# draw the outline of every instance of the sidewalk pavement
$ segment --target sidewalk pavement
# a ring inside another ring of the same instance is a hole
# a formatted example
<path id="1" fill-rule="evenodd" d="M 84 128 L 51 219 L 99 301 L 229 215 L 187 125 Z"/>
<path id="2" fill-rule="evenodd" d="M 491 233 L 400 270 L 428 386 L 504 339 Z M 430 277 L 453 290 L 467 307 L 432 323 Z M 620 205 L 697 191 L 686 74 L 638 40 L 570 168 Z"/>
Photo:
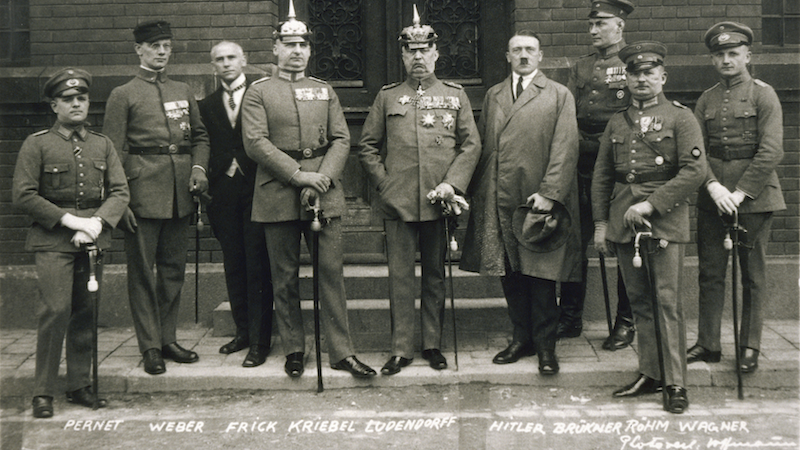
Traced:
<path id="1" fill-rule="evenodd" d="M 414 385 L 482 382 L 582 389 L 597 388 L 612 390 L 634 380 L 638 372 L 635 346 L 613 352 L 600 348 L 608 330 L 604 322 L 585 322 L 583 336 L 559 341 L 556 351 L 560 364 L 560 374 L 544 378 L 539 374 L 537 357 L 527 357 L 514 364 L 496 365 L 491 362 L 493 356 L 507 345 L 507 333 L 497 333 L 487 336 L 486 342 L 471 341 L 459 348 L 457 371 L 452 347 L 443 349 L 450 368 L 435 372 L 418 354 L 411 365 L 394 376 L 378 376 L 367 380 L 354 379 L 349 373 L 331 369 L 326 353 L 322 354 L 325 389 L 376 386 L 400 387 Z M 178 329 L 178 343 L 199 353 L 200 361 L 193 364 L 178 364 L 168 360 L 166 374 L 152 376 L 144 372 L 133 328 L 104 328 L 99 332 L 100 388 L 102 393 L 146 393 L 170 391 L 208 391 L 226 389 L 265 390 L 316 390 L 316 364 L 314 356 L 313 335 L 307 336 L 305 374 L 298 379 L 289 378 L 282 369 L 285 359 L 280 347 L 280 339 L 275 335 L 272 351 L 264 365 L 254 368 L 241 368 L 246 350 L 227 356 L 217 351 L 231 337 L 214 337 L 211 328 L 198 327 Z M 774 389 L 798 387 L 800 362 L 800 320 L 772 320 L 765 323 L 758 369 L 755 373 L 743 375 L 743 387 Z M 0 330 L 0 396 L 32 396 L 35 362 L 36 330 Z M 695 363 L 688 367 L 689 386 L 735 388 L 737 381 L 735 375 L 732 325 L 723 323 L 723 360 L 717 364 Z M 390 356 L 388 352 L 358 352 L 358 358 L 378 371 Z M 687 344 L 692 346 L 696 339 L 696 323 L 687 327 Z M 62 359 L 60 383 L 64 383 L 65 364 Z"/>

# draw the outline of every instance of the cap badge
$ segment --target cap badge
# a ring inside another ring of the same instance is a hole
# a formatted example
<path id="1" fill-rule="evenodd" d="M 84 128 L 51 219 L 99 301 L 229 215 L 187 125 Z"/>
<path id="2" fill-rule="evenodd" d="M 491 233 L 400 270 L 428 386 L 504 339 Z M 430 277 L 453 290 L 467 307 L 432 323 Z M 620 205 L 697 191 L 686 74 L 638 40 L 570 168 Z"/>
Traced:
<path id="1" fill-rule="evenodd" d="M 70 87 L 74 87 L 79 85 L 79 80 L 77 79 L 70 79 L 66 81 L 66 85 Z"/>
<path id="2" fill-rule="evenodd" d="M 719 42 L 723 42 L 728 40 L 732 37 L 728 34 L 726 33 L 722 33 L 718 38 Z"/>

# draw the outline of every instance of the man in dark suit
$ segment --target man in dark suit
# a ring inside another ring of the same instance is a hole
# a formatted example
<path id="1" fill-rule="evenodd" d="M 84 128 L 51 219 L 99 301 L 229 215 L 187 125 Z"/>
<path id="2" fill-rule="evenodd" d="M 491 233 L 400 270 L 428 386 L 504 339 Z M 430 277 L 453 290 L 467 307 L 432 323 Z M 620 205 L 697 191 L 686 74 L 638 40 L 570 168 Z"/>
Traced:
<path id="1" fill-rule="evenodd" d="M 256 163 L 246 155 L 242 140 L 240 107 L 248 84 L 243 71 L 247 61 L 242 49 L 237 43 L 222 41 L 211 49 L 211 63 L 220 81 L 220 88 L 199 102 L 200 114 L 209 134 L 210 144 L 209 175 L 209 192 L 211 199 L 207 210 L 212 229 L 221 246 L 228 294 L 236 331 L 234 339 L 220 348 L 220 353 L 229 354 L 250 347 L 242 366 L 255 367 L 264 363 L 270 350 L 273 300 L 270 270 L 263 227 L 251 221 L 252 203 L 256 169 Z"/>

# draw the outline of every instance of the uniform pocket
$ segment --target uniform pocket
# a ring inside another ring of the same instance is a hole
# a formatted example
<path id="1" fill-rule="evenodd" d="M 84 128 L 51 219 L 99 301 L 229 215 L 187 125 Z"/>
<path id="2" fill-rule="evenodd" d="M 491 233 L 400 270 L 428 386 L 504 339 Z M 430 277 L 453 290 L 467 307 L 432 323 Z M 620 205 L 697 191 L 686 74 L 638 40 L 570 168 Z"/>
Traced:
<path id="1" fill-rule="evenodd" d="M 52 163 L 50 164 L 45 164 L 43 170 L 44 174 L 43 179 L 44 186 L 54 189 L 59 189 L 66 186 L 70 170 L 70 163 Z"/>

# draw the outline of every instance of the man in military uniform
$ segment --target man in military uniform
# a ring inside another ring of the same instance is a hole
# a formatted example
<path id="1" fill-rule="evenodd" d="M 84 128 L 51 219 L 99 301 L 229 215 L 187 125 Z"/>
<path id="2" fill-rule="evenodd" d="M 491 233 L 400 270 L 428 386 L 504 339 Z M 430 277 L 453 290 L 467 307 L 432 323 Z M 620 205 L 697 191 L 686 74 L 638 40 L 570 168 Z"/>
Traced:
<path id="1" fill-rule="evenodd" d="M 114 143 L 124 166 L 131 192 L 130 209 L 123 218 L 121 226 L 125 231 L 129 300 L 140 351 L 143 355 L 145 372 L 155 375 L 165 373 L 164 357 L 180 363 L 191 363 L 198 360 L 198 355 L 177 345 L 176 330 L 181 291 L 184 281 L 189 226 L 195 207 L 192 196 L 207 191 L 206 169 L 209 157 L 209 141 L 191 88 L 186 84 L 169 79 L 165 71 L 172 49 L 170 24 L 162 21 L 140 23 L 134 30 L 135 46 L 141 64 L 136 78 L 112 91 L 107 102 L 103 131 Z M 154 263 L 158 274 L 152 273 Z"/>
<path id="2" fill-rule="evenodd" d="M 708 178 L 699 192 L 697 213 L 699 272 L 699 318 L 697 343 L 687 351 L 687 363 L 699 361 L 718 362 L 721 356 L 720 330 L 725 294 L 725 282 L 728 253 L 722 244 L 733 221 L 732 215 L 738 214 L 738 222 L 746 231 L 739 232 L 741 244 L 737 248 L 741 264 L 742 294 L 742 320 L 739 340 L 740 368 L 745 374 L 757 369 L 762 327 L 762 312 L 769 297 L 765 274 L 765 259 L 773 213 L 786 208 L 775 168 L 783 158 L 783 129 L 781 104 L 773 88 L 760 80 L 751 78 L 747 68 L 751 56 L 752 30 L 744 24 L 723 21 L 713 26 L 706 32 L 704 40 L 711 53 L 711 59 L 721 81 L 702 94 L 695 109 L 695 115 L 700 123 L 708 153 L 709 170 Z"/>
<path id="3" fill-rule="evenodd" d="M 613 116 L 600 140 L 600 148 L 593 175 L 592 191 L 595 226 L 594 245 L 604 253 L 614 252 L 617 256 L 634 314 L 639 350 L 639 376 L 636 381 L 614 392 L 614 397 L 628 397 L 657 392 L 667 388 L 668 404 L 664 406 L 671 413 L 683 413 L 689 405 L 686 389 L 685 328 L 681 300 L 678 294 L 684 247 L 690 236 L 688 198 L 699 186 L 705 177 L 707 168 L 701 130 L 690 110 L 665 98 L 663 88 L 667 75 L 663 65 L 667 47 L 658 42 L 644 41 L 629 45 L 620 50 L 620 58 L 626 63 L 627 83 L 633 97 L 631 107 Z M 634 256 L 639 256 L 639 239 L 634 239 L 635 231 L 651 231 L 653 237 L 641 239 L 643 266 L 634 265 Z M 655 320 L 660 324 L 665 380 L 661 379 Z M 653 295 L 658 309 L 653 311 Z"/>
<path id="4" fill-rule="evenodd" d="M 414 356 L 415 278 L 415 248 L 419 247 L 422 269 L 421 318 L 422 356 L 436 370 L 446 369 L 447 363 L 440 349 L 445 295 L 445 272 L 444 263 L 446 251 L 445 225 L 440 204 L 430 202 L 429 192 L 437 199 L 452 201 L 457 193 L 462 194 L 466 189 L 480 154 L 480 140 L 468 98 L 461 85 L 439 81 L 434 73 L 438 53 L 435 42 L 438 36 L 429 25 L 420 25 L 419 17 L 414 6 L 414 24 L 403 29 L 399 37 L 403 61 L 408 76 L 405 82 L 384 86 L 377 96 L 363 127 L 360 158 L 362 166 L 379 194 L 379 209 L 384 219 L 387 247 L 392 334 L 391 357 L 380 371 L 385 375 L 393 375 L 412 362 Z M 381 148 L 386 145 L 385 157 L 381 157 Z"/>
<path id="5" fill-rule="evenodd" d="M 578 166 L 578 180 L 581 232 L 582 280 L 578 283 L 566 282 L 561 285 L 560 315 L 558 330 L 559 338 L 578 337 L 582 331 L 582 316 L 586 291 L 586 281 L 588 262 L 586 252 L 593 235 L 591 192 L 591 177 L 599 146 L 599 139 L 612 115 L 629 106 L 631 96 L 626 83 L 625 66 L 618 56 L 618 51 L 626 45 L 623 35 L 626 17 L 634 10 L 633 4 L 627 0 L 594 0 L 591 5 L 589 17 L 589 33 L 596 52 L 581 58 L 571 67 L 568 87 L 576 99 L 578 125 L 581 138 Z M 613 333 L 603 342 L 603 348 L 610 350 L 623 348 L 630 344 L 634 336 L 633 318 L 622 278 L 618 269 L 617 286 L 618 300 L 616 318 Z"/>
<path id="6" fill-rule="evenodd" d="M 246 155 L 242 139 L 240 112 L 243 98 L 248 84 L 242 69 L 246 66 L 246 58 L 241 47 L 237 43 L 222 41 L 211 49 L 211 63 L 220 81 L 220 88 L 199 102 L 199 109 L 210 138 L 209 191 L 211 198 L 207 211 L 212 228 L 222 248 L 226 283 L 231 310 L 236 328 L 234 339 L 220 348 L 220 353 L 229 354 L 250 347 L 243 363 L 243 367 L 255 367 L 264 363 L 270 350 L 272 329 L 273 297 L 269 264 L 263 226 L 251 220 L 256 163 Z"/>
<path id="7" fill-rule="evenodd" d="M 92 79 L 89 73 L 81 69 L 66 68 L 58 71 L 45 82 L 44 93 L 57 117 L 56 123 L 51 129 L 38 132 L 28 137 L 21 147 L 14 172 L 12 194 L 14 204 L 34 219 L 27 238 L 26 249 L 34 252 L 40 297 L 37 308 L 38 330 L 33 405 L 34 418 L 53 417 L 53 397 L 66 333 L 67 401 L 92 408 L 96 398 L 91 388 L 93 305 L 87 289 L 90 271 L 89 258 L 84 245 L 94 243 L 101 249 L 110 247 L 111 230 L 118 222 L 129 202 L 129 193 L 123 169 L 113 145 L 109 138 L 84 128 L 90 103 L 88 94 Z M 97 264 L 97 280 L 101 278 L 101 266 Z M 98 405 L 104 407 L 107 401 L 97 398 Z"/>
<path id="8" fill-rule="evenodd" d="M 256 176 L 252 221 L 263 223 L 272 274 L 275 307 L 283 349 L 286 356 L 285 370 L 290 377 L 300 377 L 304 370 L 305 341 L 299 294 L 299 261 L 301 232 L 309 244 L 312 240 L 310 207 L 318 200 L 326 222 L 319 233 L 319 248 L 309 250 L 318 252 L 321 327 L 327 339 L 331 368 L 346 371 L 359 378 L 375 376 L 375 371 L 355 358 L 349 331 L 343 275 L 342 217 L 346 208 L 341 177 L 349 152 L 349 131 L 337 96 L 331 86 L 321 80 L 304 75 L 310 55 L 309 31 L 304 23 L 295 19 L 294 10 L 290 3 L 289 18 L 276 29 L 273 52 L 277 57 L 277 66 L 272 75 L 254 82 L 246 92 L 242 108 L 242 122 L 245 151 L 258 165 Z"/>

